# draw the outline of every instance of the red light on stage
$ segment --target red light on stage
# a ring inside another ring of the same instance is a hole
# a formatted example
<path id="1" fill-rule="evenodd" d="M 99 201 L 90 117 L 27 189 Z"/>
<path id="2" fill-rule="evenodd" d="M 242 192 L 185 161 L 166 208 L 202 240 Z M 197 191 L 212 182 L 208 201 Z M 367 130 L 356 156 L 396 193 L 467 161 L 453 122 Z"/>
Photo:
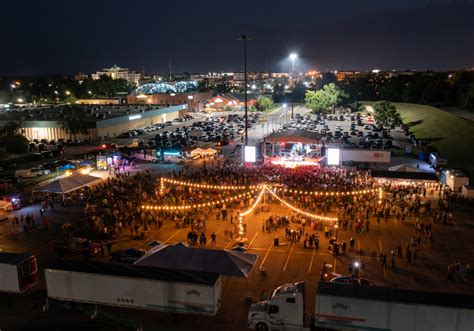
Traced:
<path id="1" fill-rule="evenodd" d="M 102 148 L 106 148 L 106 144 L 102 144 L 101 146 Z"/>

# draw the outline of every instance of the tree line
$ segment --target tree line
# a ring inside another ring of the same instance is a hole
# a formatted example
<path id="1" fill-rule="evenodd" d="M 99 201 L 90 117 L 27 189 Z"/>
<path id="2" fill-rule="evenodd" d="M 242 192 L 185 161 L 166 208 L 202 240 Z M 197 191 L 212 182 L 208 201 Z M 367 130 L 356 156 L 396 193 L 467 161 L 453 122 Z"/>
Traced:
<path id="1" fill-rule="evenodd" d="M 79 81 L 70 76 L 34 77 L 21 78 L 18 85 L 11 84 L 11 80 L 5 80 L 0 87 L 0 103 L 6 103 L 10 102 L 17 103 L 18 98 L 22 99 L 26 102 L 34 102 L 42 104 L 50 104 L 58 102 L 65 103 L 74 103 L 77 99 L 100 98 L 111 98 L 116 97 L 118 92 L 132 92 L 134 87 L 127 81 L 123 79 L 114 79 L 107 75 L 102 75 L 99 79 L 95 80 L 89 77 Z"/>

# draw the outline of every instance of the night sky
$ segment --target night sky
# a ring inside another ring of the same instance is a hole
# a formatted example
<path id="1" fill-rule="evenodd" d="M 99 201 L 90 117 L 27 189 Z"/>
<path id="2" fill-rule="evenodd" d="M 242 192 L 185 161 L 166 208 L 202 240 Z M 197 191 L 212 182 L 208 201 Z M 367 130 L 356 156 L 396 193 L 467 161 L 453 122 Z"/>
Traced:
<path id="1" fill-rule="evenodd" d="M 289 69 L 288 54 L 292 51 L 298 52 L 297 70 L 314 69 L 318 70 L 367 69 L 379 68 L 387 70 L 424 69 L 442 70 L 474 67 L 474 4 L 454 5 L 448 0 L 334 0 L 330 1 L 312 0 L 305 1 L 245 0 L 234 1 L 212 0 L 193 1 L 97 0 L 18 0 L 3 2 L 0 24 L 3 45 L 0 49 L 0 75 L 21 75 L 91 73 L 114 64 L 141 72 L 143 65 L 147 73 L 166 72 L 170 58 L 173 72 L 242 71 L 242 45 L 237 39 L 243 32 L 253 37 L 248 46 L 249 70 L 263 70 L 284 71 Z"/>

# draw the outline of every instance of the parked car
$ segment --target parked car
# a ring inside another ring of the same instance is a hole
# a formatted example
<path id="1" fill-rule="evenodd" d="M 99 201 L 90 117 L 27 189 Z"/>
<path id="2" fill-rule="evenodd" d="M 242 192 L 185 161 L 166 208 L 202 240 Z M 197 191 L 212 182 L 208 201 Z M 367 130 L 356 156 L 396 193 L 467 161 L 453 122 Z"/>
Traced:
<path id="1" fill-rule="evenodd" d="M 127 249 L 120 250 L 113 252 L 112 253 L 110 257 L 110 262 L 121 263 L 125 263 L 132 264 L 146 253 L 146 251 L 142 249 L 131 248 L 127 248 Z"/>
<path id="2" fill-rule="evenodd" d="M 372 286 L 376 286 L 376 284 L 372 281 L 366 278 L 359 278 L 348 276 L 341 276 L 333 278 L 329 281 L 338 283 L 347 284 L 363 285 Z"/>
<path id="3" fill-rule="evenodd" d="M 64 255 L 68 253 L 75 255 L 81 255 L 85 257 L 90 257 L 96 255 L 100 253 L 100 244 L 94 243 L 90 240 L 84 238 L 74 237 L 73 238 L 60 240 L 54 243 L 53 247 L 60 255 Z"/>
<path id="4" fill-rule="evenodd" d="M 51 173 L 51 171 L 47 169 L 36 167 L 38 168 L 24 169 L 16 170 L 15 173 L 15 177 L 19 179 L 30 178 L 40 177 Z"/>

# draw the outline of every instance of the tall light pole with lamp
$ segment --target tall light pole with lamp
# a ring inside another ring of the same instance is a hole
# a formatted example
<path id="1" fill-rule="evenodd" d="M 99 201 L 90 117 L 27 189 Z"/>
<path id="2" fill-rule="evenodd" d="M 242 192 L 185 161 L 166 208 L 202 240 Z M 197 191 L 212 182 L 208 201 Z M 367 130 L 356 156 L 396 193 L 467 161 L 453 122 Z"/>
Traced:
<path id="1" fill-rule="evenodd" d="M 289 56 L 290 59 L 292 64 L 292 74 L 294 74 L 295 70 L 295 61 L 298 57 L 299 56 L 295 53 L 291 53 Z"/>
<path id="2" fill-rule="evenodd" d="M 245 146 L 247 146 L 248 142 L 248 97 L 247 92 L 248 94 L 247 87 L 248 89 L 247 64 L 247 41 L 251 40 L 251 38 L 247 35 L 243 35 L 238 39 L 242 41 L 243 41 L 244 47 L 244 88 L 245 116 L 245 137 L 244 146 Z M 244 151 L 244 147 L 243 147 L 242 150 L 242 155 Z"/>
<path id="3" fill-rule="evenodd" d="M 295 61 L 298 57 L 299 56 L 295 53 L 291 53 L 289 56 L 290 59 L 292 64 L 292 77 L 290 78 L 293 78 L 295 71 Z M 293 120 L 294 116 L 294 85 L 293 83 L 293 88 L 291 100 L 291 117 Z"/>

